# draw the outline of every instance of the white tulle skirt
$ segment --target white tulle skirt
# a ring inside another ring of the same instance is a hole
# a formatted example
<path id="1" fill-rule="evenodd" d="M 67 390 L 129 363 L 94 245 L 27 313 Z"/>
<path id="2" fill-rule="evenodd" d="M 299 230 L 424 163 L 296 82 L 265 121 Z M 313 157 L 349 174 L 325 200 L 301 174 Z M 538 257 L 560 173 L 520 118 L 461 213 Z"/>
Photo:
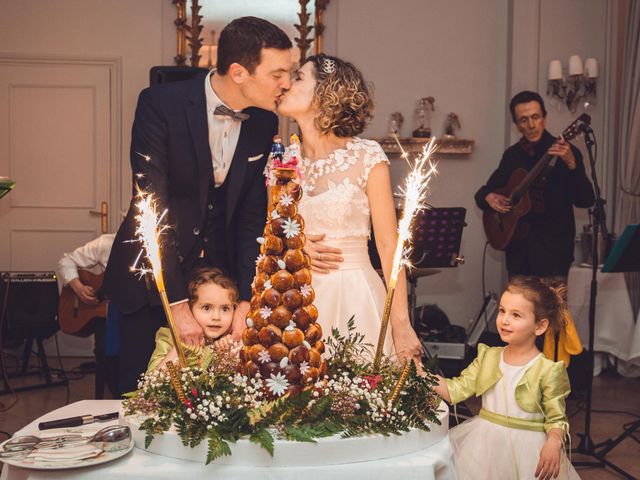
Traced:
<path id="1" fill-rule="evenodd" d="M 338 270 L 333 270 L 327 274 L 313 272 L 312 285 L 315 291 L 315 304 L 319 311 L 318 322 L 322 328 L 324 337 L 331 335 L 332 328 L 337 327 L 342 334 L 346 336 L 348 320 L 353 316 L 355 321 L 356 330 L 365 336 L 365 343 L 371 344 L 372 357 L 377 345 L 386 295 L 386 291 L 383 281 L 373 268 L 369 258 L 366 240 L 332 240 L 326 243 L 342 250 L 343 261 Z M 393 355 L 394 351 L 390 323 L 385 338 L 384 351 L 385 355 Z"/>
<path id="2" fill-rule="evenodd" d="M 450 430 L 450 438 L 453 449 L 457 472 L 460 480 L 496 480 L 535 479 L 535 472 L 538 464 L 540 452 L 546 441 L 547 437 L 546 433 L 505 427 L 488 421 L 480 417 L 473 417 Z M 560 473 L 557 479 L 580 479 L 564 452 L 561 455 Z"/>

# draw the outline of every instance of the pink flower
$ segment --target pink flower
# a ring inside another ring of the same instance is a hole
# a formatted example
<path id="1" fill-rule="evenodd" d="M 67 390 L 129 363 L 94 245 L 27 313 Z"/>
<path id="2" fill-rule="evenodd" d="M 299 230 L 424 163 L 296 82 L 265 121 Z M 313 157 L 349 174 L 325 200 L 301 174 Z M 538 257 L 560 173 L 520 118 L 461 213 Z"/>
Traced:
<path id="1" fill-rule="evenodd" d="M 378 383 L 382 380 L 382 376 L 378 374 L 379 375 L 375 375 L 365 376 L 364 378 L 366 382 L 367 382 L 369 386 L 369 390 L 371 390 L 375 389 Z"/>

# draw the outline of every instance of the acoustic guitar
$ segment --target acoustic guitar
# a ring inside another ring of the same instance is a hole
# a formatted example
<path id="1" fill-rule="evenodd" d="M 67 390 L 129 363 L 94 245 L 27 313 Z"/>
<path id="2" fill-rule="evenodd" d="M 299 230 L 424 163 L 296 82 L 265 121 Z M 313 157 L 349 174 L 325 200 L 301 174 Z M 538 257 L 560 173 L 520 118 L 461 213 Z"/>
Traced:
<path id="1" fill-rule="evenodd" d="M 500 213 L 490 208 L 483 212 L 483 225 L 489 243 L 494 249 L 503 250 L 510 244 L 518 225 L 519 220 L 531 210 L 532 202 L 529 193 L 529 187 L 542 173 L 554 157 L 546 152 L 536 163 L 530 171 L 521 168 L 514 170 L 505 186 L 493 192 L 503 195 L 511 201 L 511 210 L 506 213 Z M 560 138 L 568 141 L 574 138 L 592 121 L 588 114 L 583 114 L 564 130 Z"/>
<path id="2" fill-rule="evenodd" d="M 84 284 L 92 287 L 95 291 L 100 302 L 95 305 L 86 304 L 81 301 L 70 286 L 66 285 L 62 288 L 59 299 L 58 316 L 60 327 L 63 332 L 71 335 L 85 337 L 94 333 L 93 323 L 92 320 L 97 317 L 106 318 L 106 307 L 107 303 L 100 291 L 103 282 L 104 274 L 94 274 L 85 270 L 78 271 L 80 281 Z"/>

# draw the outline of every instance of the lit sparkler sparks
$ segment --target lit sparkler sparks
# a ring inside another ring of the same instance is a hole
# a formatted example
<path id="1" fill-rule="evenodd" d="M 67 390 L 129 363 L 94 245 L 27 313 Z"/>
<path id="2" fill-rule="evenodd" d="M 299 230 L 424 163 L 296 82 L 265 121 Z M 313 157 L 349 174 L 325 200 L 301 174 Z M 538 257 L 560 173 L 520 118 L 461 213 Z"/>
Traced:
<path id="1" fill-rule="evenodd" d="M 389 321 L 392 302 L 399 273 L 403 266 L 411 267 L 409 258 L 412 250 L 410 239 L 411 235 L 411 222 L 415 216 L 426 208 L 426 200 L 429 182 L 433 175 L 437 173 L 436 167 L 431 158 L 436 149 L 434 137 L 430 142 L 426 143 L 420 155 L 414 160 L 412 169 L 406 178 L 404 187 L 399 188 L 404 201 L 403 212 L 399 221 L 397 245 L 394 254 L 392 269 L 390 276 L 384 310 L 374 362 L 374 371 L 378 371 L 382 357 L 384 342 Z M 401 156 L 409 162 L 408 154 L 404 151 L 396 135 L 395 139 L 402 152 Z"/>
<path id="2" fill-rule="evenodd" d="M 168 227 L 160 225 L 167 213 L 166 209 L 158 216 L 156 201 L 153 194 L 142 191 L 136 184 L 138 201 L 136 205 L 139 212 L 136 218 L 137 225 L 135 234 L 138 240 L 142 245 L 142 249 L 131 269 L 143 276 L 148 273 L 152 273 L 160 296 L 165 314 L 167 318 L 173 341 L 176 347 L 180 367 L 186 367 L 186 359 L 178 331 L 174 322 L 166 291 L 161 260 L 160 236 Z M 150 270 L 139 265 L 143 255 L 149 262 Z"/>

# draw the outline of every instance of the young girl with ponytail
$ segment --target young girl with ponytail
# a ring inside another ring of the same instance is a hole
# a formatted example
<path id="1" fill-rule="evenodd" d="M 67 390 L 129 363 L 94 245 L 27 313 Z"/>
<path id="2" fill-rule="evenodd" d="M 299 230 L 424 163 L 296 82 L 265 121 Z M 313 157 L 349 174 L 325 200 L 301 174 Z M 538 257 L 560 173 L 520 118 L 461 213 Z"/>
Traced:
<path id="1" fill-rule="evenodd" d="M 480 343 L 477 357 L 458 377 L 450 379 L 440 377 L 436 392 L 454 405 L 472 396 L 482 396 L 482 408 L 479 415 L 453 428 L 450 433 L 458 475 L 462 479 L 524 479 L 579 478 L 563 451 L 565 438 L 568 438 L 569 426 L 565 410 L 565 399 L 571 391 L 564 363 L 546 359 L 535 343 L 548 329 L 561 330 L 566 316 L 566 287 L 561 283 L 553 280 L 535 277 L 514 277 L 509 282 L 501 298 L 496 324 L 498 332 L 507 347 L 489 347 Z"/>

